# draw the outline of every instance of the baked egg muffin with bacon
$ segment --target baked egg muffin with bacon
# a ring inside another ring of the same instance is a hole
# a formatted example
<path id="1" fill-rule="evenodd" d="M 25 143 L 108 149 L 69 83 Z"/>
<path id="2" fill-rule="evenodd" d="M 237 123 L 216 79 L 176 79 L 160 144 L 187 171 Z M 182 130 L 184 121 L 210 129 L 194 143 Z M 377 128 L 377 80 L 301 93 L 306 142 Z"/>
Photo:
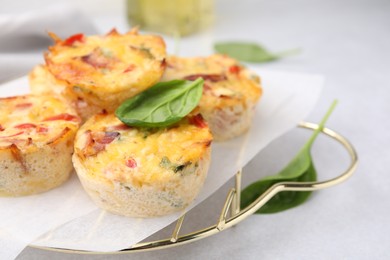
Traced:
<path id="1" fill-rule="evenodd" d="M 73 151 L 73 143 L 76 132 L 79 126 L 80 120 L 76 112 L 60 99 L 45 95 L 38 96 L 28 95 L 4 98 L 0 98 L 0 196 L 18 196 L 34 194 L 46 191 L 56 187 L 65 182 L 68 178 L 73 169 L 71 158 Z"/>
<path id="2" fill-rule="evenodd" d="M 49 51 L 45 53 L 45 59 L 48 71 L 58 79 L 67 83 L 69 88 L 72 93 L 83 100 L 88 104 L 97 106 L 108 111 L 114 111 L 117 106 L 125 100 L 137 94 L 150 87 L 159 81 L 165 69 L 165 58 L 166 54 L 164 41 L 161 37 L 153 35 L 140 35 L 136 28 L 122 35 L 115 30 L 105 35 L 100 35 L 86 36 L 82 34 L 77 34 L 70 37 L 68 39 L 62 40 L 52 33 L 50 34 L 55 41 L 54 46 L 49 47 Z"/>
<path id="3" fill-rule="evenodd" d="M 259 99 L 262 93 L 262 89 L 260 85 L 260 78 L 252 72 L 248 70 L 235 60 L 225 55 L 216 54 L 206 57 L 199 57 L 189 58 L 170 56 L 167 59 L 167 68 L 161 81 L 167 81 L 175 79 L 179 79 L 194 80 L 200 77 L 204 79 L 203 94 L 199 104 L 200 112 L 208 123 L 215 141 L 223 141 L 238 136 L 248 130 L 251 124 L 251 120 L 254 113 L 255 106 Z"/>
<path id="4" fill-rule="evenodd" d="M 166 128 L 143 128 L 126 126 L 113 114 L 103 114 L 94 115 L 79 129 L 75 141 L 75 152 L 73 156 L 73 163 L 83 187 L 97 205 L 104 209 L 116 214 L 133 217 L 152 217 L 166 215 L 183 209 L 193 201 L 202 187 L 206 177 L 210 161 L 210 146 L 212 138 L 209 128 L 200 114 L 190 114 L 177 123 Z"/>

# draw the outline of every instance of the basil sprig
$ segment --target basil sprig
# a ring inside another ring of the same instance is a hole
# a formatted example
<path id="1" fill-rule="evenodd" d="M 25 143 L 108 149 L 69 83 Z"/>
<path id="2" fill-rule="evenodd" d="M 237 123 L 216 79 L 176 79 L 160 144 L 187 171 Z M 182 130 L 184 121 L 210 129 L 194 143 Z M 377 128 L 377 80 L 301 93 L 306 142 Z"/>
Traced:
<path id="1" fill-rule="evenodd" d="M 287 166 L 278 173 L 278 174 L 266 177 L 258 181 L 251 184 L 241 191 L 241 207 L 245 208 L 258 198 L 264 192 L 273 185 L 280 182 L 290 181 L 299 182 L 305 182 L 316 181 L 317 177 L 316 171 L 311 156 L 310 151 L 313 143 L 319 133 L 323 130 L 325 123 L 332 112 L 337 103 L 338 102 L 334 101 L 319 125 L 310 138 L 300 151 Z M 293 191 L 283 191 L 278 193 L 255 213 L 274 213 L 286 210 L 297 206 L 305 202 L 310 196 L 311 192 Z"/>
<path id="2" fill-rule="evenodd" d="M 203 85 L 203 78 L 199 78 L 194 81 L 178 80 L 174 80 L 165 82 L 161 82 L 122 103 L 115 111 L 116 116 L 124 123 L 129 126 L 146 127 L 166 127 L 179 121 L 194 109 L 198 104 L 202 95 Z"/>
<path id="3" fill-rule="evenodd" d="M 296 54 L 301 50 L 295 49 L 289 50 L 277 53 L 272 53 L 262 46 L 256 43 L 244 42 L 222 42 L 214 44 L 214 49 L 219 53 L 225 54 L 231 57 L 241 61 L 251 62 L 258 63 L 271 61 L 279 59 L 291 55 Z"/>

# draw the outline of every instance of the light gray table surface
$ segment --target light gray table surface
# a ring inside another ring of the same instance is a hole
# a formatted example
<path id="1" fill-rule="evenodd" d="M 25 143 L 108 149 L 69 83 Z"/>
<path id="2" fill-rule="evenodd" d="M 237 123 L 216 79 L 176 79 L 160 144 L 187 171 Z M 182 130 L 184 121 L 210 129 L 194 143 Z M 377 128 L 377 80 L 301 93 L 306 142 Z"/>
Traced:
<path id="1" fill-rule="evenodd" d="M 390 154 L 390 1 L 382 0 L 298 0 L 292 1 L 216 0 L 216 23 L 208 30 L 180 40 L 180 54 L 186 56 L 207 55 L 212 53 L 212 43 L 222 40 L 246 40 L 259 42 L 274 51 L 296 48 L 302 49 L 300 54 L 274 62 L 255 66 L 278 70 L 322 74 L 327 78 L 319 102 L 306 120 L 318 122 L 332 101 L 337 98 L 340 102 L 327 125 L 348 138 L 357 150 L 360 160 L 357 170 L 351 179 L 337 186 L 314 193 L 309 202 L 301 206 L 281 213 L 269 215 L 254 215 L 234 227 L 209 238 L 171 249 L 126 255 L 98 255 L 92 256 L 56 253 L 27 248 L 18 256 L 17 260 L 32 259 L 389 259 L 390 235 L 390 174 L 389 170 Z M 275 141 L 258 155 L 245 169 L 245 183 L 275 172 L 283 166 L 301 146 L 307 136 L 305 131 L 296 129 Z M 316 144 L 313 151 L 320 178 L 327 178 L 338 175 L 348 163 L 348 157 L 341 147 L 326 138 L 320 138 Z M 220 207 L 228 189 L 228 185 L 190 214 L 187 228 L 196 227 L 201 222 L 212 222 L 217 213 L 209 213 Z M 91 17 L 99 30 L 103 32 L 115 27 L 123 31 L 129 28 L 120 9 L 114 9 L 106 14 L 95 6 Z M 172 51 L 173 40 L 168 40 L 168 49 Z M 107 1 L 97 1 L 103 6 Z M 41 1 L 43 5 L 49 1 Z"/>

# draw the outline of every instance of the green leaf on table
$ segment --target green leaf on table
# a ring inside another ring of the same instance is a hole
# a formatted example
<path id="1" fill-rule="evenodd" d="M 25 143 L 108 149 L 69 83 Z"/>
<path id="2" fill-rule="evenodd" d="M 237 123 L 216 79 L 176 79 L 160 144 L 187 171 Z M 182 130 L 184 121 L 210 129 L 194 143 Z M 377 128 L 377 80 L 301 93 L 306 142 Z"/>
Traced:
<path id="1" fill-rule="evenodd" d="M 248 206 L 253 202 L 270 187 L 280 182 L 307 182 L 316 181 L 317 177 L 316 171 L 311 156 L 310 151 L 313 143 L 319 133 L 323 130 L 325 123 L 334 109 L 337 103 L 338 102 L 334 101 L 319 125 L 310 138 L 301 149 L 298 153 L 278 174 L 266 177 L 258 181 L 251 184 L 241 191 L 241 208 L 244 208 Z M 274 213 L 295 207 L 305 202 L 310 196 L 311 192 L 293 191 L 283 191 L 278 193 L 255 213 Z"/>
<path id="2" fill-rule="evenodd" d="M 301 50 L 295 49 L 289 50 L 277 53 L 272 53 L 262 46 L 256 43 L 244 42 L 222 42 L 214 44 L 214 48 L 218 53 L 225 54 L 231 57 L 241 61 L 252 62 L 256 63 L 267 62 L 275 60 L 291 55 L 297 54 Z"/>
<path id="3" fill-rule="evenodd" d="M 166 127 L 179 121 L 193 110 L 198 104 L 202 95 L 203 85 L 203 78 L 199 78 L 194 81 L 176 80 L 158 83 L 145 91 L 123 102 L 115 111 L 116 116 L 124 123 L 129 126 L 146 127 Z"/>

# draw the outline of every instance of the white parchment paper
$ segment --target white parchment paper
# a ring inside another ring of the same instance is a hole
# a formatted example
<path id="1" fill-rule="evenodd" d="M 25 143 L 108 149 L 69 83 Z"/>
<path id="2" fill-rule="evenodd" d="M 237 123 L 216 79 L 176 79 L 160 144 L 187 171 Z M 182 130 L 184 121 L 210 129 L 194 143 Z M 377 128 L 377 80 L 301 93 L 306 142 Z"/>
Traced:
<path id="1" fill-rule="evenodd" d="M 13 199 L 0 198 L 0 252 L 12 245 L 11 240 L 23 241 L 17 248 L 32 242 L 33 238 L 41 237 L 32 243 L 36 245 L 96 251 L 114 251 L 126 248 L 140 241 L 173 222 L 180 216 L 182 212 L 164 217 L 147 219 L 127 218 L 111 214 L 94 207 L 83 192 L 80 183 L 75 179 L 51 193 L 44 194 L 39 201 L 32 206 L 30 197 L 17 199 L 18 203 L 13 203 Z M 262 149 L 273 140 L 295 126 L 299 121 L 303 120 L 314 106 L 319 97 L 324 80 L 322 76 L 271 71 L 255 70 L 261 76 L 264 93 L 257 107 L 252 127 L 248 133 L 240 137 L 227 142 L 212 144 L 212 161 L 209 173 L 201 193 L 193 204 L 188 210 L 197 205 L 213 193 L 232 177 L 241 168 L 246 164 Z M 0 96 L 8 96 L 27 92 L 26 82 L 21 81 L 8 84 L 0 88 Z M 63 203 L 72 199 L 72 204 L 62 208 Z M 4 230 L 13 236 L 8 242 Z M 71 190 L 61 191 L 68 186 Z"/>

